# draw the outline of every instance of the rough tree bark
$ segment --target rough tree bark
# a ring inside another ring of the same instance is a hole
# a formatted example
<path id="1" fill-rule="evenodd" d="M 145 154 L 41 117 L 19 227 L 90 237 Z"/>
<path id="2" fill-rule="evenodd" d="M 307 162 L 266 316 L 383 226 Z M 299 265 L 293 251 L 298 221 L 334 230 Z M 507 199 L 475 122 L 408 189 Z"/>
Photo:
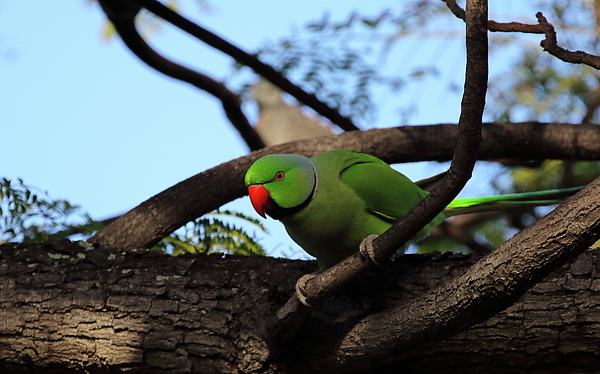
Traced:
<path id="1" fill-rule="evenodd" d="M 478 256 L 448 255 L 409 255 L 374 274 L 353 283 L 313 312 L 302 334 L 287 346 L 270 346 L 263 337 L 272 314 L 291 295 L 296 277 L 316 269 L 316 263 L 260 257 L 183 256 L 172 257 L 148 250 L 119 250 L 103 247 L 94 248 L 83 242 L 55 241 L 41 244 L 7 244 L 0 246 L 0 370 L 18 373 L 119 372 L 154 373 L 292 373 L 315 372 L 308 363 L 318 359 L 318 354 L 306 347 L 324 344 L 364 316 L 411 300 L 462 273 L 477 260 Z M 600 249 L 593 249 L 552 273 L 507 309 L 488 320 L 444 341 L 414 348 L 399 360 L 372 372 L 396 373 L 401 366 L 404 372 L 477 373 L 486 371 L 518 373 L 595 372 L 600 365 Z M 333 372 L 332 368 L 323 367 L 323 372 Z"/>

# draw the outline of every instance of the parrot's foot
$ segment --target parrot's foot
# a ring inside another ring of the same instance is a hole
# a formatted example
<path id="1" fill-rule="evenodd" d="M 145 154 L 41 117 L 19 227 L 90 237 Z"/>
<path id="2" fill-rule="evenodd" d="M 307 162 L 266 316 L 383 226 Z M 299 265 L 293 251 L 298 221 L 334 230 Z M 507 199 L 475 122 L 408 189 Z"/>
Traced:
<path id="1" fill-rule="evenodd" d="M 300 302 L 304 305 L 310 308 L 314 307 L 308 303 L 305 295 L 306 293 L 305 287 L 307 282 L 311 279 L 315 278 L 317 274 L 318 273 L 309 273 L 311 274 L 306 274 L 301 277 L 296 283 L 295 287 L 296 295 Z"/>
<path id="2" fill-rule="evenodd" d="M 359 248 L 359 252 L 363 257 L 367 257 L 368 258 L 375 264 L 379 266 L 381 265 L 375 260 L 375 255 L 373 245 L 373 240 L 377 238 L 379 236 L 377 235 L 369 235 L 360 243 Z"/>

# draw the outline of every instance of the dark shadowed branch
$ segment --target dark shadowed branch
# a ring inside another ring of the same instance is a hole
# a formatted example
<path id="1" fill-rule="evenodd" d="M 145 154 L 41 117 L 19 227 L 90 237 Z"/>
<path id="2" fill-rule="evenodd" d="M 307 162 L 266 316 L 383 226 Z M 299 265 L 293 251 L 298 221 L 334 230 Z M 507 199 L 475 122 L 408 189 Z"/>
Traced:
<path id="1" fill-rule="evenodd" d="M 451 165 L 443 182 L 431 191 L 430 195 L 415 207 L 415 211 L 409 213 L 386 233 L 376 240 L 374 244 L 389 249 L 377 257 L 381 259 L 390 255 L 395 249 L 399 248 L 427 224 L 455 198 L 470 178 L 474 166 L 477 159 L 477 153 L 482 139 L 481 122 L 485 105 L 485 97 L 487 89 L 488 65 L 487 17 L 488 19 L 487 1 L 467 1 L 466 30 L 467 61 L 465 83 L 458 128 L 458 137 Z M 410 224 L 411 220 L 417 220 L 418 224 Z"/>
<path id="2" fill-rule="evenodd" d="M 168 76 L 188 83 L 218 98 L 221 102 L 226 115 L 251 150 L 256 150 L 264 147 L 263 141 L 251 125 L 241 109 L 239 97 L 223 84 L 206 75 L 190 69 L 174 62 L 164 57 L 151 48 L 138 33 L 134 21 L 135 13 L 131 12 L 127 13 L 115 11 L 114 0 L 100 0 L 102 7 L 126 46 L 142 61 L 156 70 Z"/>
<path id="3" fill-rule="evenodd" d="M 238 62 L 252 69 L 258 74 L 264 77 L 283 90 L 301 102 L 345 131 L 359 130 L 357 126 L 353 124 L 349 118 L 343 116 L 337 111 L 318 99 L 314 94 L 310 94 L 294 84 L 269 65 L 265 64 L 255 56 L 248 53 L 222 38 L 200 26 L 192 22 L 155 0 L 134 0 L 151 12 L 210 46 L 233 58 Z"/>

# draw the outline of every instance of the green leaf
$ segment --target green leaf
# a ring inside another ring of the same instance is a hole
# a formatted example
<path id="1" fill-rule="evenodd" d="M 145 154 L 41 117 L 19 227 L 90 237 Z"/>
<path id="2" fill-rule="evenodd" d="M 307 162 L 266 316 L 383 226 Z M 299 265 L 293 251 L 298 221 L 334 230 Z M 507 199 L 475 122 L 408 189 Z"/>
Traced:
<path id="1" fill-rule="evenodd" d="M 80 227 L 88 232 L 91 226 L 87 226 L 92 222 L 87 213 L 83 211 L 79 205 L 72 204 L 66 200 L 51 198 L 47 192 L 40 194 L 36 193 L 39 189 L 25 184 L 21 178 L 17 178 L 17 183 L 12 183 L 8 178 L 4 177 L 0 189 L 2 196 L 0 203 L 3 218 L 0 224 L 0 242 L 15 241 L 33 242 L 47 240 L 49 236 L 54 234 L 66 236 L 82 232 L 75 228 Z"/>
<path id="2" fill-rule="evenodd" d="M 266 228 L 257 219 L 247 216 L 243 213 L 226 210 L 222 211 L 216 210 L 188 224 L 182 228 L 184 234 L 175 233 L 165 238 L 157 247 L 174 255 L 178 255 L 184 253 L 226 253 L 242 255 L 264 255 L 265 251 L 256 241 L 254 235 L 249 234 L 240 226 L 222 220 L 221 218 L 240 220 L 243 223 L 249 224 L 263 232 L 267 232 Z"/>

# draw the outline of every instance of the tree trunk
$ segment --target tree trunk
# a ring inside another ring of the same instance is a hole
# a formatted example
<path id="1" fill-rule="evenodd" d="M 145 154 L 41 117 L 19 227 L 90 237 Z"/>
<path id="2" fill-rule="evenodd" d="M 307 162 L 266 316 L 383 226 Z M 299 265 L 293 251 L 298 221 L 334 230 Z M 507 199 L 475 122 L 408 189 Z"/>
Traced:
<path id="1" fill-rule="evenodd" d="M 152 250 L 119 250 L 103 247 L 93 248 L 88 243 L 61 241 L 38 244 L 7 244 L 0 246 L 0 299 L 2 319 L 0 326 L 0 371 L 43 373 L 89 372 L 184 373 L 299 373 L 316 371 L 308 363 L 318 359 L 314 346 L 331 344 L 362 317 L 411 299 L 465 271 L 479 256 L 447 255 L 409 255 L 350 285 L 315 310 L 298 336 L 286 346 L 274 346 L 265 335 L 276 311 L 290 297 L 297 277 L 316 269 L 316 263 L 271 258 L 210 255 L 171 257 Z M 597 372 L 600 360 L 600 249 L 586 252 L 539 283 L 505 311 L 449 339 L 417 347 L 391 364 L 373 369 L 376 373 L 417 372 L 463 373 L 490 371 L 501 373 Z M 333 373 L 335 368 L 321 367 L 322 372 Z"/>

